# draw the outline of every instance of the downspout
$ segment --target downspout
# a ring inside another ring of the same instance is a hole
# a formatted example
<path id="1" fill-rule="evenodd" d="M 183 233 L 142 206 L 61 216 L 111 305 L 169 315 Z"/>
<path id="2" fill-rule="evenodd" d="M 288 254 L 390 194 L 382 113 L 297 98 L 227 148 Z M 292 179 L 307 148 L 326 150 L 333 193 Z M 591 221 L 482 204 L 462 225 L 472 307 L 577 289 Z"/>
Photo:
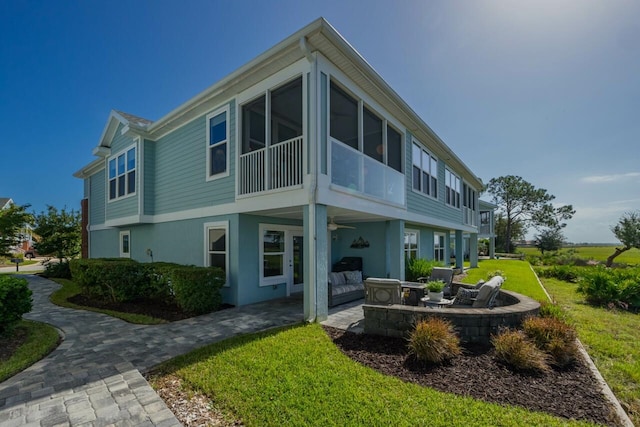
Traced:
<path id="1" fill-rule="evenodd" d="M 309 260 L 317 260 L 316 208 L 317 196 L 317 177 L 318 171 L 316 150 L 317 152 L 317 144 L 311 144 L 311 135 L 315 135 L 314 141 L 317 141 L 317 117 L 315 105 L 317 101 L 316 90 L 317 83 L 316 78 L 316 74 L 317 66 L 316 61 L 306 42 L 305 36 L 299 38 L 299 46 L 310 65 L 310 72 L 309 74 L 311 81 L 308 85 L 311 89 L 308 94 L 311 99 L 308 103 L 310 111 L 307 111 L 307 118 L 309 126 L 308 133 L 309 137 L 307 143 L 309 154 L 310 189 L 309 194 L 309 228 L 312 239 L 312 243 L 310 247 Z M 317 304 L 318 298 L 317 291 L 317 269 L 316 262 L 309 262 L 310 276 L 313 286 L 312 302 L 310 300 L 309 314 L 306 322 L 315 322 L 317 315 Z M 315 150 L 310 150 L 312 146 L 316 147 Z M 312 92 L 315 96 L 310 96 Z"/>

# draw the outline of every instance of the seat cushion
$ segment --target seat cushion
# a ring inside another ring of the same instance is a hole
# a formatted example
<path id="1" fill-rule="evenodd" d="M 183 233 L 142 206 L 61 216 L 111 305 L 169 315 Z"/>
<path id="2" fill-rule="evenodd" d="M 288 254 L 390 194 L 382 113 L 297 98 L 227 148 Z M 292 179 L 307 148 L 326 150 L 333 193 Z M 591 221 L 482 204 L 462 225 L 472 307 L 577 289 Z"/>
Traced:
<path id="1" fill-rule="evenodd" d="M 359 283 L 357 284 L 347 284 L 335 286 L 332 286 L 331 291 L 332 289 L 332 295 L 334 296 L 343 294 L 354 291 L 364 291 L 364 285 L 363 283 Z"/>

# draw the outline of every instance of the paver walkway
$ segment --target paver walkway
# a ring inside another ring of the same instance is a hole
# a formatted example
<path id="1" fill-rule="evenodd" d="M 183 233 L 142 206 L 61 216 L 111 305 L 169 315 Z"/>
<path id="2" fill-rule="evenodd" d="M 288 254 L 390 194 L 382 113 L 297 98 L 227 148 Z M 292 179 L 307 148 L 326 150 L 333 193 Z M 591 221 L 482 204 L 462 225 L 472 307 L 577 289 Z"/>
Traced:
<path id="1" fill-rule="evenodd" d="M 108 426 L 177 426 L 181 425 L 141 374 L 161 362 L 207 344 L 225 339 L 232 336 L 303 321 L 302 302 L 297 299 L 284 299 L 234 308 L 169 324 L 149 326 L 131 324 L 102 314 L 59 307 L 49 301 L 48 296 L 60 286 L 54 282 L 35 276 L 25 276 L 33 293 L 33 311 L 24 317 L 51 324 L 62 330 L 64 337 L 62 344 L 47 357 L 24 371 L 0 384 L 0 427 L 25 426 L 63 426 L 67 425 Z"/>

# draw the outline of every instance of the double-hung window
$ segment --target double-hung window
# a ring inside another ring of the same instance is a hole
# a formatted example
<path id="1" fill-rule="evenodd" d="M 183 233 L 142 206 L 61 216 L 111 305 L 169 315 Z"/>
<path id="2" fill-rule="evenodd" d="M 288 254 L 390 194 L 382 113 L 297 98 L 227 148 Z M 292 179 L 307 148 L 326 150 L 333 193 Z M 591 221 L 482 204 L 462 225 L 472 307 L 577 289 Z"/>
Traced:
<path id="1" fill-rule="evenodd" d="M 413 187 L 414 189 L 432 197 L 437 198 L 438 196 L 437 186 L 438 168 L 438 160 L 414 141 L 412 152 L 412 160 L 413 166 L 412 175 Z"/>
<path id="2" fill-rule="evenodd" d="M 213 113 L 207 116 L 207 179 L 213 179 L 227 175 L 228 165 L 228 145 L 229 137 L 228 114 L 228 107 Z"/>
<path id="3" fill-rule="evenodd" d="M 445 169 L 445 203 L 451 206 L 456 208 L 460 208 L 460 178 L 448 169 Z"/>
<path id="4" fill-rule="evenodd" d="M 114 200 L 134 194 L 136 190 L 136 148 L 134 146 L 110 158 L 108 162 L 109 193 L 109 200 Z"/>
<path id="5" fill-rule="evenodd" d="M 416 230 L 405 230 L 404 235 L 404 249 L 405 259 L 417 259 L 419 256 L 418 244 L 419 238 L 419 232 Z"/>

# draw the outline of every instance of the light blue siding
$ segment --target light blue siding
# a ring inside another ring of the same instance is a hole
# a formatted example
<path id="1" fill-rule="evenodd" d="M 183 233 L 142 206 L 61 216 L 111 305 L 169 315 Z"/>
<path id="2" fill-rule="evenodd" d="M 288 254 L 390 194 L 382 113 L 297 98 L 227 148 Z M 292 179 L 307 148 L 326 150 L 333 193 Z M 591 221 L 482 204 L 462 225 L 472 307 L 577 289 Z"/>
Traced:
<path id="1" fill-rule="evenodd" d="M 367 275 L 377 277 L 387 277 L 387 262 L 385 253 L 386 241 L 386 222 L 355 223 L 355 229 L 341 229 L 331 232 L 331 257 L 329 269 L 343 257 L 363 257 L 363 272 Z M 350 247 L 353 241 L 361 237 L 369 242 L 370 246 L 367 248 L 358 249 Z"/>
<path id="2" fill-rule="evenodd" d="M 144 140 L 143 180 L 144 196 L 143 205 L 144 215 L 152 215 L 155 209 L 155 191 L 156 187 L 155 182 L 156 165 L 154 159 L 155 159 L 156 145 L 154 141 Z"/>
<path id="3" fill-rule="evenodd" d="M 136 192 L 134 195 L 117 200 L 107 201 L 106 210 L 106 219 L 109 220 L 137 215 L 139 208 L 138 198 L 140 194 L 139 188 L 140 184 L 140 154 L 139 147 L 136 151 Z M 133 138 L 125 135 L 121 135 L 121 131 L 124 125 L 120 124 L 111 143 L 111 151 L 112 155 L 116 155 L 126 149 L 130 148 L 134 143 Z M 104 190 L 106 194 L 108 183 L 108 178 L 105 171 L 104 180 Z"/>
<path id="4" fill-rule="evenodd" d="M 89 224 L 91 225 L 104 224 L 105 220 L 105 193 L 106 189 L 105 182 L 106 170 L 104 168 L 88 178 L 89 184 Z"/>
<path id="5" fill-rule="evenodd" d="M 412 175 L 412 135 L 408 130 L 406 134 L 405 155 L 406 172 L 407 210 L 437 219 L 462 224 L 462 211 L 446 205 L 444 201 L 445 189 L 445 170 L 446 164 L 442 159 L 438 158 L 438 198 L 435 199 L 413 190 Z"/>
<path id="6" fill-rule="evenodd" d="M 323 174 L 327 174 L 327 132 L 328 120 L 327 113 L 328 91 L 328 79 L 326 74 L 321 73 L 320 84 L 321 84 L 320 93 L 320 147 L 321 159 L 320 172 Z"/>
<path id="7" fill-rule="evenodd" d="M 106 230 L 92 231 L 90 236 L 89 249 L 90 258 L 110 258 L 119 257 L 119 229 L 108 229 Z"/>
<path id="8" fill-rule="evenodd" d="M 133 138 L 129 136 L 120 134 L 123 128 L 124 128 L 124 124 L 119 124 L 117 129 L 111 142 L 111 153 L 114 155 L 131 146 L 134 142 Z"/>
<path id="9" fill-rule="evenodd" d="M 235 118 L 235 102 L 231 102 L 229 112 L 229 128 L 230 132 L 229 151 L 229 176 L 211 181 L 206 181 L 206 158 L 208 154 L 206 142 L 206 119 L 204 115 L 180 128 L 161 138 L 155 144 L 155 163 L 152 168 L 153 176 L 155 201 L 149 212 L 155 214 L 161 214 L 233 202 L 235 198 L 235 155 L 236 151 Z"/>
<path id="10" fill-rule="evenodd" d="M 139 191 L 135 195 L 122 199 L 107 202 L 106 215 L 106 220 L 111 220 L 119 218 L 127 217 L 138 214 L 138 199 Z"/>

